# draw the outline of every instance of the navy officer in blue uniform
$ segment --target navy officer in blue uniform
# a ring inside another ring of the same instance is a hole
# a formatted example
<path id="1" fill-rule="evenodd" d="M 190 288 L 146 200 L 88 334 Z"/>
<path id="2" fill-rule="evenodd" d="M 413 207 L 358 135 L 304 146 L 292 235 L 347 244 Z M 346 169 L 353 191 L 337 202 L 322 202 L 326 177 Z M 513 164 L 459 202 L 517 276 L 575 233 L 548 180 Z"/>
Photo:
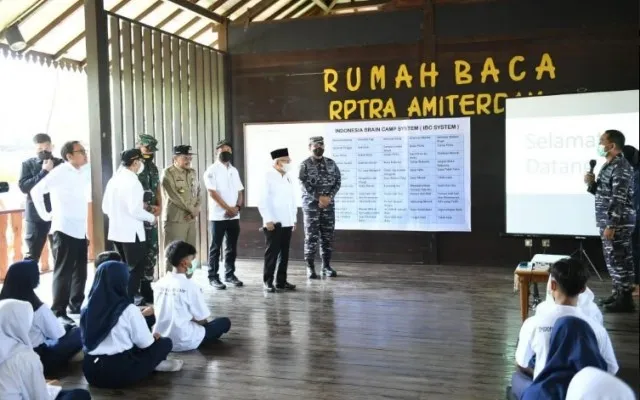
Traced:
<path id="1" fill-rule="evenodd" d="M 302 203 L 305 235 L 304 248 L 304 256 L 307 264 L 308 278 L 313 279 L 318 279 L 315 269 L 315 256 L 317 251 L 318 241 L 320 241 L 320 250 L 322 262 L 322 274 L 329 277 L 337 277 L 337 272 L 331 268 L 332 243 L 334 238 L 335 218 L 335 206 L 334 199 L 341 186 L 341 175 L 338 167 L 332 159 L 323 156 L 324 152 L 324 140 L 322 136 L 310 137 L 309 144 L 311 156 L 302 162 L 299 173 L 299 180 L 302 187 Z"/>
<path id="2" fill-rule="evenodd" d="M 625 143 L 625 136 L 618 130 L 607 130 L 601 135 L 598 150 L 600 156 L 607 159 L 599 173 L 597 181 L 592 173 L 587 173 L 584 178 L 588 191 L 595 195 L 595 205 L 596 221 L 602 239 L 605 261 L 613 282 L 613 288 L 612 295 L 600 302 L 608 312 L 633 312 L 635 307 L 632 296 L 634 284 L 634 269 L 632 247 L 632 235 L 636 221 L 636 213 L 634 205 L 633 169 L 622 153 Z"/>

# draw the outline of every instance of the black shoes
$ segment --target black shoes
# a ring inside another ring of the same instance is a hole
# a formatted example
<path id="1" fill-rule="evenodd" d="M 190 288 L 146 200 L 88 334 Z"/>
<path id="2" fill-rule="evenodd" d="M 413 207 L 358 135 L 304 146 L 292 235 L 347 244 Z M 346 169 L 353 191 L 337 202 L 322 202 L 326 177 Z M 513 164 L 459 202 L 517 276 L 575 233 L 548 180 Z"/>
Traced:
<path id="1" fill-rule="evenodd" d="M 70 314 L 74 315 L 82 313 L 81 312 L 81 307 L 77 306 L 73 306 L 69 305 L 67 308 L 67 312 Z"/>
<path id="2" fill-rule="evenodd" d="M 308 266 L 307 269 L 307 273 L 308 279 L 319 279 L 319 276 L 316 274 L 315 269 L 313 266 Z"/>
<path id="3" fill-rule="evenodd" d="M 214 278 L 210 279 L 210 286 L 218 290 L 222 290 L 226 289 L 226 285 L 221 282 L 218 276 Z"/>
<path id="4" fill-rule="evenodd" d="M 635 311 L 635 304 L 630 290 L 625 292 L 618 292 L 615 296 L 611 296 L 615 298 L 611 302 L 604 304 L 605 311 L 612 313 L 630 313 Z"/>
<path id="5" fill-rule="evenodd" d="M 322 273 L 324 276 L 329 277 L 337 277 L 337 272 L 334 270 L 329 266 L 323 266 Z"/>
<path id="6" fill-rule="evenodd" d="M 240 281 L 235 275 L 227 278 L 225 278 L 225 282 L 230 285 L 233 286 L 238 287 L 242 287 L 244 282 Z"/>
<path id="7" fill-rule="evenodd" d="M 276 290 L 272 283 L 266 283 L 266 281 L 263 285 L 264 291 L 267 292 L 272 293 L 276 292 Z"/>
<path id="8" fill-rule="evenodd" d="M 58 315 L 57 318 L 61 325 L 67 330 L 71 328 L 73 328 L 77 326 L 74 320 L 72 319 L 67 315 Z"/>
<path id="9" fill-rule="evenodd" d="M 616 299 L 618 294 L 619 293 L 615 292 L 611 294 L 613 295 L 603 299 L 600 299 L 599 304 L 599 305 L 604 306 L 613 303 Z"/>
<path id="10" fill-rule="evenodd" d="M 272 283 L 266 282 L 263 285 L 264 291 L 267 292 L 272 293 L 276 292 L 276 288 L 278 290 L 287 291 L 291 291 L 295 290 L 296 286 L 287 282 L 286 282 L 282 284 L 276 284 L 275 287 Z"/>

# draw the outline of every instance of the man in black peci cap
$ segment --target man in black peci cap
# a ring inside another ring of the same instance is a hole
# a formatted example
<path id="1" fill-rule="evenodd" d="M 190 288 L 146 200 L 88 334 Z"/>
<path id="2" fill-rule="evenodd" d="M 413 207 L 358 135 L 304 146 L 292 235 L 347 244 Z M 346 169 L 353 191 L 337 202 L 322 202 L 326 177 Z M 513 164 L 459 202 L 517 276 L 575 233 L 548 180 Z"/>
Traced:
<path id="1" fill-rule="evenodd" d="M 191 146 L 185 145 L 174 146 L 173 165 L 164 170 L 161 182 L 163 193 L 163 217 L 164 249 L 170 243 L 176 240 L 182 240 L 195 247 L 197 230 L 196 219 L 200 212 L 200 188 L 195 169 L 191 168 L 191 163 L 194 153 L 191 152 Z"/>
<path id="2" fill-rule="evenodd" d="M 108 240 L 112 242 L 124 262 L 129 265 L 130 271 L 128 290 L 129 296 L 140 305 L 143 300 L 136 299 L 147 264 L 147 236 L 144 222 L 156 224 L 156 217 L 144 209 L 144 189 L 138 178 L 139 174 L 144 170 L 145 166 L 141 151 L 137 149 L 128 149 L 121 152 L 121 166 L 107 184 L 103 198 L 102 209 L 109 219 L 108 234 Z"/>

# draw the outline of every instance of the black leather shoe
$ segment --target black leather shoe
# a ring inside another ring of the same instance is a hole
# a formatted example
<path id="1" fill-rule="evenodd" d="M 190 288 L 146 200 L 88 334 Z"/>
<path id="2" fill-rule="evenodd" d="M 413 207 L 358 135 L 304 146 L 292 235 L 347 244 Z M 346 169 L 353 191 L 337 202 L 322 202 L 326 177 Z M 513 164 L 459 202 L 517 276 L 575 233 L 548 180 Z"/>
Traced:
<path id="1" fill-rule="evenodd" d="M 275 287 L 280 290 L 287 290 L 292 291 L 290 290 L 295 290 L 296 286 L 287 282 L 286 282 L 282 284 L 276 284 L 276 286 Z"/>
<path id="2" fill-rule="evenodd" d="M 225 282 L 230 285 L 237 287 L 241 287 L 243 286 L 243 282 L 239 280 L 236 276 L 233 276 L 229 278 L 225 278 Z"/>
<path id="3" fill-rule="evenodd" d="M 265 292 L 267 292 L 271 293 L 276 292 L 276 290 L 272 283 L 264 283 L 263 286 Z"/>
<path id="4" fill-rule="evenodd" d="M 68 306 L 67 311 L 68 313 L 73 315 L 78 314 L 80 314 L 81 310 L 79 306 L 70 306 L 72 305 Z"/>
<path id="5" fill-rule="evenodd" d="M 604 306 L 612 303 L 615 302 L 618 295 L 617 291 L 616 293 L 615 291 L 612 295 L 606 298 L 602 299 L 599 300 L 599 305 Z"/>
<path id="6" fill-rule="evenodd" d="M 210 280 L 210 286 L 211 286 L 218 290 L 222 290 L 226 289 L 226 285 L 222 283 L 218 277 L 217 277 Z"/>
<path id="7" fill-rule="evenodd" d="M 77 326 L 74 320 L 69 317 L 70 316 L 65 315 L 61 315 L 57 317 L 58 321 L 60 322 L 63 327 L 75 327 Z"/>
<path id="8" fill-rule="evenodd" d="M 605 310 L 610 313 L 630 313 L 635 311 L 635 304 L 632 295 L 632 291 L 619 293 L 614 301 L 604 306 Z"/>
<path id="9" fill-rule="evenodd" d="M 310 279 L 319 279 L 318 275 L 316 274 L 315 269 L 314 267 L 307 267 L 307 272 L 309 280 Z"/>
<path id="10" fill-rule="evenodd" d="M 337 277 L 337 272 L 330 267 L 331 266 L 325 266 L 327 267 L 323 267 L 322 272 L 323 275 L 329 277 Z"/>

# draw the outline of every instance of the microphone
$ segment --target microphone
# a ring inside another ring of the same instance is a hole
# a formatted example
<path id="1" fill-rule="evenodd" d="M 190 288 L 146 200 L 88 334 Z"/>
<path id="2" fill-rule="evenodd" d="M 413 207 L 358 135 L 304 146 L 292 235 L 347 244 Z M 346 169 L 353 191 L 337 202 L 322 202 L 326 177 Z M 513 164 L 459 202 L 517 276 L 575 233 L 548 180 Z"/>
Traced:
<path id="1" fill-rule="evenodd" d="M 593 174 L 594 169 L 597 163 L 598 162 L 594 159 L 593 159 L 589 161 L 590 169 L 589 173 L 592 174 Z"/>

